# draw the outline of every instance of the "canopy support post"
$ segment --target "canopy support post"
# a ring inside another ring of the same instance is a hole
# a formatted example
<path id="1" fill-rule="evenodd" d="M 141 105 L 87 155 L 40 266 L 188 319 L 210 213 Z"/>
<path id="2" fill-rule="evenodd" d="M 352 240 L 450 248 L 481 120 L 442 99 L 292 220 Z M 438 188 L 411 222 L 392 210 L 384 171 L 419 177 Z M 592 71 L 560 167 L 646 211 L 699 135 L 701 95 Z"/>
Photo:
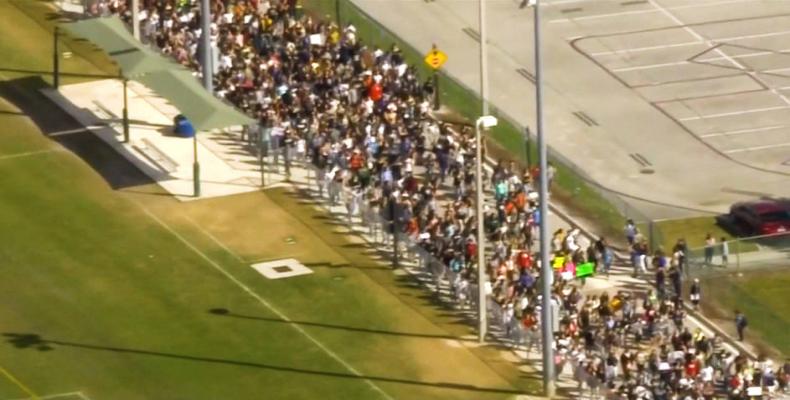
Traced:
<path id="1" fill-rule="evenodd" d="M 198 153 L 197 132 L 195 132 L 193 138 L 193 155 L 194 153 L 193 171 L 194 197 L 200 197 L 201 193 L 200 174 L 200 166 L 198 160 Z"/>
<path id="2" fill-rule="evenodd" d="M 128 80 L 123 77 L 123 109 L 122 113 L 123 119 L 123 134 L 124 138 L 123 142 L 128 144 L 129 140 L 129 128 L 128 105 Z"/>
<path id="3" fill-rule="evenodd" d="M 60 70 L 59 61 L 59 29 L 57 26 L 54 28 L 53 43 L 53 85 L 56 90 L 59 88 L 59 74 Z"/>

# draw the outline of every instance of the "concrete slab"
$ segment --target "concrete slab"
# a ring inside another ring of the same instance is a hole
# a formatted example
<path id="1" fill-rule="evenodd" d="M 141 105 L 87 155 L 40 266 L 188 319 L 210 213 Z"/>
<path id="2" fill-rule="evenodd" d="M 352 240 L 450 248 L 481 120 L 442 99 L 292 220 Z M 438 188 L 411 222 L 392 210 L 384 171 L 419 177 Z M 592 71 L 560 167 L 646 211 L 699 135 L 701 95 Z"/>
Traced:
<path id="1" fill-rule="evenodd" d="M 178 199 L 182 201 L 196 200 L 193 196 L 193 169 L 194 145 L 192 139 L 177 137 L 172 132 L 173 118 L 180 113 L 177 109 L 142 85 L 132 81 L 128 86 L 128 102 L 130 125 L 130 139 L 128 143 L 123 143 L 121 119 L 123 105 L 122 84 L 119 80 L 101 80 L 63 86 L 57 91 L 45 88 L 44 93 L 82 124 L 92 128 L 94 133 Z M 239 140 L 228 140 L 228 132 L 200 132 L 197 141 L 197 152 L 201 170 L 201 198 L 210 198 L 260 190 L 260 171 L 257 160 L 248 152 L 238 151 Z"/>

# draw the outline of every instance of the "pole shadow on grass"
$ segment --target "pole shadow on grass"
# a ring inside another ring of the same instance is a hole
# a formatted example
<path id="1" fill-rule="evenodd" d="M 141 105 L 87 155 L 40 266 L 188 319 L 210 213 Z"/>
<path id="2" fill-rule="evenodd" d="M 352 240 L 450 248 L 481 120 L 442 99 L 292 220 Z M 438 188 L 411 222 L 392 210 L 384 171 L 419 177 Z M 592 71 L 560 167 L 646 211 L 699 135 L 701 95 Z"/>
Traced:
<path id="1" fill-rule="evenodd" d="M 345 373 L 256 362 L 226 359 L 222 358 L 190 355 L 141 349 L 128 348 L 96 344 L 72 342 L 63 340 L 51 339 L 46 339 L 34 333 L 24 333 L 4 332 L 3 335 L 8 343 L 18 349 L 32 349 L 40 351 L 52 351 L 59 347 L 66 347 L 79 349 L 137 355 L 223 365 L 228 365 L 304 375 L 319 376 L 400 384 L 456 390 L 470 391 L 488 393 L 520 394 L 523 392 L 510 388 L 492 388 L 449 382 L 428 382 L 391 377 Z"/>
<path id="2" fill-rule="evenodd" d="M 468 341 L 464 339 L 451 335 L 433 334 L 410 332 L 399 332 L 376 329 L 357 327 L 352 327 L 340 325 L 303 321 L 284 320 L 279 318 L 264 317 L 238 314 L 224 308 L 215 308 L 207 311 L 213 315 L 237 318 L 241 319 L 288 324 L 293 324 L 303 326 L 309 326 L 330 329 L 373 334 L 410 337 L 432 339 L 444 339 L 462 341 Z"/>

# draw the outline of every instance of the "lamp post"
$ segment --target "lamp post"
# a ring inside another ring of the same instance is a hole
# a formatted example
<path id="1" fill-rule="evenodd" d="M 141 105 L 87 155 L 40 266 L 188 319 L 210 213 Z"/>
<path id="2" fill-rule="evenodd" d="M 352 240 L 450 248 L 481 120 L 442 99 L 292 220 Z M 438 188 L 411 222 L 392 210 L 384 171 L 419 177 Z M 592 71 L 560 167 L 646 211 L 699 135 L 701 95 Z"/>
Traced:
<path id="1" fill-rule="evenodd" d="M 261 174 L 261 187 L 265 187 L 265 157 L 268 156 L 268 147 L 269 145 L 271 128 L 267 127 L 259 126 L 259 132 L 260 130 L 259 139 L 259 162 Z"/>
<path id="2" fill-rule="evenodd" d="M 475 126 L 476 138 L 476 169 L 475 173 L 476 177 L 476 206 L 477 228 L 477 254 L 478 276 L 478 338 L 480 343 L 484 342 L 487 329 L 487 304 L 485 282 L 486 282 L 485 271 L 486 269 L 484 256 L 485 240 L 483 207 L 484 203 L 482 175 L 482 148 L 481 129 L 488 129 L 497 125 L 497 119 L 492 116 L 483 116 L 477 119 Z"/>
<path id="3" fill-rule="evenodd" d="M 530 129 L 527 125 L 524 129 L 525 145 L 525 151 L 527 171 L 531 168 L 531 146 L 530 139 L 531 133 Z"/>
<path id="4" fill-rule="evenodd" d="M 488 87 L 487 72 L 488 68 L 487 55 L 487 29 L 485 9 L 485 0 L 479 0 L 479 15 L 480 45 L 480 90 L 482 105 L 481 115 L 485 116 L 489 114 L 488 95 Z"/>
<path id="5" fill-rule="evenodd" d="M 543 373 L 544 395 L 550 398 L 554 398 L 555 392 L 553 348 L 551 289 L 553 274 L 549 261 L 548 209 L 547 149 L 543 121 L 543 83 L 540 26 L 540 1 L 536 0 L 534 8 L 534 30 L 536 103 L 536 123 L 539 157 L 539 208 L 540 220 L 539 228 L 540 244 L 542 311 L 541 325 L 542 329 L 543 365 Z"/>
<path id="6" fill-rule="evenodd" d="M 211 12 L 209 0 L 201 0 L 201 33 L 200 44 L 202 47 L 202 79 L 204 88 L 213 95 L 213 77 L 211 61 L 211 45 L 210 34 Z M 194 133 L 193 140 L 193 177 L 194 197 L 200 197 L 201 192 L 200 173 L 200 165 L 198 159 L 198 151 L 197 132 Z"/>
<path id="7" fill-rule="evenodd" d="M 213 71 L 211 63 L 212 58 L 211 35 L 210 31 L 211 23 L 211 10 L 209 4 L 209 0 L 201 0 L 201 41 L 200 45 L 202 46 L 202 74 L 203 84 L 207 91 L 213 94 Z"/>
<path id="8" fill-rule="evenodd" d="M 391 227 L 393 238 L 393 263 L 392 267 L 397 269 L 400 265 L 399 244 L 399 224 L 398 218 L 399 208 L 397 202 L 397 198 L 394 194 L 390 194 L 389 207 L 389 212 L 391 220 Z"/>

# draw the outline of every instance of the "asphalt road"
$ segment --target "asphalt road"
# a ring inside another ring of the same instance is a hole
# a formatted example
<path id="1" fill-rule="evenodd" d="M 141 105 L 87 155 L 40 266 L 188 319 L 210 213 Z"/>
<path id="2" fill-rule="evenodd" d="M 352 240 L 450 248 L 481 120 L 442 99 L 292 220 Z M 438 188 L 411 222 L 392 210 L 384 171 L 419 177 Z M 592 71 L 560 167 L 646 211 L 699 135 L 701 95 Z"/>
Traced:
<path id="1" fill-rule="evenodd" d="M 767 0 L 543 0 L 546 133 L 551 147 L 581 166 L 596 182 L 624 194 L 630 203 L 651 218 L 672 218 L 708 212 L 724 212 L 732 202 L 766 196 L 790 196 L 790 82 L 790 56 L 781 45 L 790 37 L 790 2 Z M 473 37 L 478 28 L 478 4 L 477 0 L 394 1 L 352 0 L 355 4 L 419 50 L 427 51 L 434 42 L 450 57 L 443 69 L 469 87 L 479 88 L 479 42 Z M 516 70 L 534 73 L 533 8 L 521 8 L 519 0 L 487 0 L 490 102 L 520 124 L 534 126 L 534 85 Z"/>

